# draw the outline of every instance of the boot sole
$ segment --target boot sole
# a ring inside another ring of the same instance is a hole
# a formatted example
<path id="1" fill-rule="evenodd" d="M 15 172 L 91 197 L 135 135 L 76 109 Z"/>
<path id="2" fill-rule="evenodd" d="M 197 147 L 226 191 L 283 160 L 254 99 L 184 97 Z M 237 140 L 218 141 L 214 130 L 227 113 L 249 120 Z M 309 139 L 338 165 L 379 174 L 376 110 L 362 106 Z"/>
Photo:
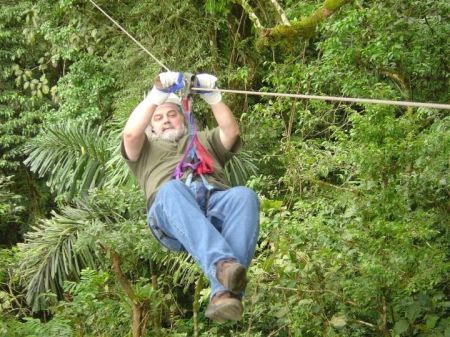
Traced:
<path id="1" fill-rule="evenodd" d="M 222 323 L 228 320 L 238 321 L 242 318 L 243 308 L 241 304 L 238 300 L 234 299 L 224 299 L 221 303 L 208 306 L 208 307 L 205 313 L 206 317 L 217 322 Z"/>

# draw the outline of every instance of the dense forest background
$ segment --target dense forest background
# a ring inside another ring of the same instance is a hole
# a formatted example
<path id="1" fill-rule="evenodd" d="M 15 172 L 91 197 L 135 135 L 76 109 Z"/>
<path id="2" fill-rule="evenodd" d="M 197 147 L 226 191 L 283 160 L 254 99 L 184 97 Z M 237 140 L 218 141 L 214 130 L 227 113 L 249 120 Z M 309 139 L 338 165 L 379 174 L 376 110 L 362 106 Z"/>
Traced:
<path id="1" fill-rule="evenodd" d="M 225 94 L 224 98 L 239 120 L 246 146 L 244 152 L 229 165 L 227 173 L 234 184 L 246 184 L 257 191 L 261 199 L 261 234 L 245 300 L 244 321 L 219 325 L 206 320 L 203 313 L 208 301 L 208 285 L 187 255 L 168 253 L 158 246 L 145 225 L 144 197 L 129 174 L 118 152 L 121 127 L 162 69 L 87 0 L 0 1 L 0 336 L 33 336 L 308 336 L 450 336 L 449 240 L 450 216 L 450 114 L 447 110 L 370 105 Z M 215 73 L 223 88 L 449 103 L 450 7 L 448 0 L 307 0 L 297 1 L 227 0 L 187 1 L 97 0 L 100 5 L 173 71 Z M 196 98 L 194 112 L 204 128 L 215 125 L 209 109 Z"/>

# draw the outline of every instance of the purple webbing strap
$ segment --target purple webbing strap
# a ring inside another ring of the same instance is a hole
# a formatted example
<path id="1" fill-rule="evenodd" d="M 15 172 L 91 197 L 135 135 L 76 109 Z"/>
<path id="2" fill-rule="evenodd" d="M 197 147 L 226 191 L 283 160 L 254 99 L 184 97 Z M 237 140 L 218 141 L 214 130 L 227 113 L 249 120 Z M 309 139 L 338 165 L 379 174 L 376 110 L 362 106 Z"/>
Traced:
<path id="1" fill-rule="evenodd" d="M 180 161 L 177 165 L 173 174 L 172 173 L 172 177 L 179 180 L 183 176 L 183 172 L 188 168 L 190 168 L 194 171 L 196 170 L 200 162 L 189 163 L 187 159 L 188 159 L 189 154 L 192 160 L 197 159 L 195 148 L 195 140 L 197 137 L 197 133 L 196 124 L 190 110 L 191 104 L 191 99 L 188 97 L 182 97 L 182 109 L 186 120 L 188 124 L 189 134 L 189 142 L 183 155 Z"/>

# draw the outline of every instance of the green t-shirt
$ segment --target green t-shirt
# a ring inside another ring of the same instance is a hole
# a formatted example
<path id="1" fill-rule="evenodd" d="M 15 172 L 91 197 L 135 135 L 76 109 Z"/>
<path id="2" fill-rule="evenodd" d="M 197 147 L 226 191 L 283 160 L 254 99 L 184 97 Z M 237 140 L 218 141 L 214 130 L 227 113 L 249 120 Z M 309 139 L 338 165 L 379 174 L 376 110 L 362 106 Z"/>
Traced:
<path id="1" fill-rule="evenodd" d="M 170 141 L 159 139 L 145 139 L 140 155 L 137 161 L 131 161 L 127 158 L 122 140 L 121 153 L 133 173 L 136 177 L 140 186 L 143 188 L 147 202 L 148 208 L 153 201 L 157 191 L 165 182 L 169 181 L 188 144 L 189 136 L 185 135 L 177 141 Z M 208 150 L 212 157 L 214 162 L 214 172 L 210 175 L 206 176 L 208 182 L 212 185 L 222 189 L 228 188 L 229 184 L 224 173 L 224 167 L 226 163 L 234 154 L 238 152 L 241 146 L 241 142 L 240 137 L 236 142 L 230 151 L 226 150 L 220 140 L 220 128 L 198 132 L 198 137 L 203 146 Z M 188 176 L 190 171 L 188 169 L 181 178 L 184 179 Z"/>

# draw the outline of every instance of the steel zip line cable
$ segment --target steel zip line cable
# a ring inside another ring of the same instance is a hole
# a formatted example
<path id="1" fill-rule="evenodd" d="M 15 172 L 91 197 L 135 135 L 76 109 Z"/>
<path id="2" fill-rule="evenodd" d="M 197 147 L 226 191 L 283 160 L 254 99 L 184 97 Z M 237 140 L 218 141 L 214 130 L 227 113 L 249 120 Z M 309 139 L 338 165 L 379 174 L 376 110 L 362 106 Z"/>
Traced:
<path id="1" fill-rule="evenodd" d="M 315 100 L 336 101 L 359 103 L 378 104 L 403 106 L 412 107 L 420 107 L 441 109 L 445 109 L 450 110 L 450 104 L 428 103 L 405 101 L 384 100 L 380 99 L 360 98 L 356 98 L 333 96 L 314 95 L 300 94 L 278 93 L 270 92 L 248 91 L 241 90 L 219 89 L 208 89 L 208 91 L 215 91 L 251 95 L 283 97 L 307 99 Z M 194 87 L 190 89 L 192 90 L 204 91 L 204 88 L 198 88 Z"/>
<path id="2" fill-rule="evenodd" d="M 450 104 L 429 103 L 419 102 L 405 101 L 385 100 L 381 99 L 359 98 L 332 96 L 311 95 L 269 92 L 249 91 L 240 90 L 222 89 L 219 88 L 215 89 L 209 89 L 207 90 L 229 93 L 251 95 L 295 98 L 316 100 L 333 101 L 357 103 L 374 104 L 390 105 L 412 107 L 418 107 L 439 109 L 450 110 Z M 93 0 L 89 0 L 94 6 L 112 22 L 145 52 L 154 59 L 155 62 L 167 71 L 171 70 L 162 63 L 162 62 L 151 53 L 136 39 L 129 33 L 118 23 L 110 16 L 98 5 Z M 191 90 L 196 91 L 206 90 L 201 88 L 192 87 Z"/>
<path id="3" fill-rule="evenodd" d="M 110 16 L 99 6 L 94 2 L 95 1 L 90 0 L 91 3 L 121 30 L 131 39 L 143 50 L 150 56 L 154 59 L 154 61 L 160 65 L 163 68 L 168 71 L 170 71 L 168 67 L 167 67 L 157 58 L 149 51 L 136 39 L 129 33 L 118 23 Z"/>

